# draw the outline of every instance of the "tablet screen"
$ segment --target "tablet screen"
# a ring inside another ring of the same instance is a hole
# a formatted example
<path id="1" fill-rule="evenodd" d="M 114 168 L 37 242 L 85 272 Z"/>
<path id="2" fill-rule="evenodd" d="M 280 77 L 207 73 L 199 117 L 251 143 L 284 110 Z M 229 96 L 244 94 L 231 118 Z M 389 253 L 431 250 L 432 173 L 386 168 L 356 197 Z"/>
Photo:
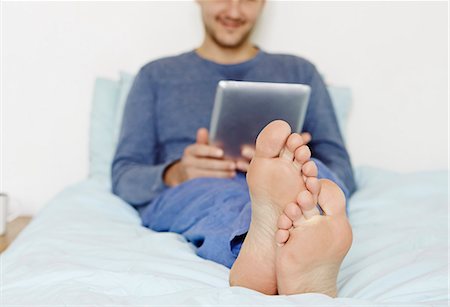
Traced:
<path id="1" fill-rule="evenodd" d="M 244 145 L 254 146 L 259 132 L 269 123 L 274 120 L 280 119 L 289 123 L 293 132 L 301 132 L 307 108 L 310 92 L 310 87 L 304 84 L 231 81 L 220 81 L 217 88 L 214 106 L 211 119 L 210 130 L 210 143 L 223 149 L 226 157 L 231 158 L 237 158 L 241 156 L 241 150 Z"/>

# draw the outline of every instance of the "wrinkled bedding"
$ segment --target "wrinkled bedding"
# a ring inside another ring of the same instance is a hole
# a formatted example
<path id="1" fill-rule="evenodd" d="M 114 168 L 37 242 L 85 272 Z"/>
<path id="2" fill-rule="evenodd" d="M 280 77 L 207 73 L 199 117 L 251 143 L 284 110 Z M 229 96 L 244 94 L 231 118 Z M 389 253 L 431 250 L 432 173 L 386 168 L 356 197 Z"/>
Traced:
<path id="1" fill-rule="evenodd" d="M 349 213 L 354 235 L 353 245 L 342 266 L 338 279 L 339 297 L 334 299 L 324 295 L 311 293 L 291 296 L 267 296 L 248 289 L 228 286 L 228 268 L 196 256 L 194 247 L 181 236 L 171 233 L 157 233 L 140 226 L 140 220 L 134 209 L 110 193 L 105 185 L 93 179 L 89 179 L 64 190 L 49 203 L 1 256 L 2 272 L 0 305 L 128 305 L 132 306 L 141 305 L 275 305 L 279 306 L 312 305 L 342 306 L 418 304 L 423 305 L 448 305 L 448 173 L 444 171 L 421 172 L 402 174 L 365 167 L 356 170 L 359 189 L 349 202 Z"/>

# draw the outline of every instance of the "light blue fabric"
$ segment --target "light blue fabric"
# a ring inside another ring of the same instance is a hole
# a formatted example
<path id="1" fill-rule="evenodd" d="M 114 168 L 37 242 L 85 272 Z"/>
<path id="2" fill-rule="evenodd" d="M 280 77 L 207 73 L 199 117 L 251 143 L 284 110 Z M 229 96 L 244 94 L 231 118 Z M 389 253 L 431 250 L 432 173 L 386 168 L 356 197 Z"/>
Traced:
<path id="1" fill-rule="evenodd" d="M 109 187 L 111 186 L 110 177 L 112 160 L 117 143 L 121 125 L 124 108 L 128 94 L 134 80 L 135 75 L 124 72 L 120 72 L 120 79 L 117 81 L 101 78 L 96 80 L 92 104 L 90 138 L 90 177 L 98 179 Z M 345 140 L 347 122 L 352 104 L 351 90 L 346 87 L 341 87 L 329 86 L 328 89 L 332 99 L 339 126 Z"/>
<path id="2" fill-rule="evenodd" d="M 331 97 L 337 118 L 338 124 L 344 140 L 346 139 L 346 136 L 348 120 L 352 107 L 353 102 L 352 97 L 352 93 L 350 88 L 346 87 L 328 86 L 327 88 Z"/>
<path id="3" fill-rule="evenodd" d="M 96 179 L 110 187 L 111 169 L 111 164 L 117 144 L 125 104 L 127 96 L 133 82 L 134 76 L 125 72 L 120 72 L 120 79 L 116 81 L 104 78 L 96 78 L 92 100 L 90 131 L 90 138 L 89 142 L 90 146 L 89 153 L 90 162 L 89 171 L 89 177 Z"/>
<path id="4" fill-rule="evenodd" d="M 111 170 L 111 165 L 117 140 L 115 140 L 113 134 L 116 128 L 115 117 L 122 115 L 117 115 L 117 108 L 120 89 L 120 82 L 102 78 L 98 78 L 95 83 L 91 111 L 90 134 L 89 143 L 90 147 L 89 158 L 90 163 L 89 176 L 106 183 L 110 182 Z"/>
<path id="5" fill-rule="evenodd" d="M 311 293 L 288 296 L 267 296 L 252 290 L 239 287 L 229 287 L 228 278 L 229 270 L 221 265 L 196 256 L 194 247 L 180 235 L 172 233 L 157 233 L 141 226 L 138 214 L 133 208 L 111 193 L 98 181 L 88 180 L 67 188 L 49 203 L 1 256 L 2 266 L 2 301 L 3 305 L 42 306 L 94 305 L 147 306 L 171 305 L 184 306 L 235 306 L 239 305 L 278 306 L 396 306 L 419 304 L 446 307 L 449 299 L 448 288 L 448 172 L 440 171 L 401 174 L 370 168 L 357 168 L 355 173 L 359 188 L 350 200 L 349 215 L 353 230 L 353 245 L 343 263 L 338 278 L 339 298 L 334 299 L 322 294 Z"/>

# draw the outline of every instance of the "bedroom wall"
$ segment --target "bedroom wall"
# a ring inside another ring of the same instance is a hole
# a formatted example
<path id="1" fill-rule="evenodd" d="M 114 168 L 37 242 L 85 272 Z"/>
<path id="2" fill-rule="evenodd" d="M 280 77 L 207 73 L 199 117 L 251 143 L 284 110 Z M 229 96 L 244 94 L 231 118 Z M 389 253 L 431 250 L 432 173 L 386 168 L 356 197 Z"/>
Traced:
<path id="1" fill-rule="evenodd" d="M 201 42 L 202 30 L 197 7 L 193 1 L 160 1 L 154 2 L 3 2 L 1 19 L 2 29 L 1 97 L 2 105 L 1 125 L 2 129 L 2 180 L 0 190 L 11 195 L 11 215 L 34 214 L 61 189 L 86 177 L 88 168 L 88 138 L 90 103 L 94 80 L 98 76 L 116 78 L 119 70 L 135 72 L 145 63 L 162 56 L 179 53 L 193 48 Z M 446 2 L 279 2 L 268 3 L 254 40 L 267 51 L 292 53 L 306 57 L 314 62 L 330 84 L 351 86 L 354 94 L 354 105 L 348 127 L 348 146 L 355 166 L 368 165 L 405 172 L 448 168 L 448 44 L 447 37 L 448 11 Z"/>

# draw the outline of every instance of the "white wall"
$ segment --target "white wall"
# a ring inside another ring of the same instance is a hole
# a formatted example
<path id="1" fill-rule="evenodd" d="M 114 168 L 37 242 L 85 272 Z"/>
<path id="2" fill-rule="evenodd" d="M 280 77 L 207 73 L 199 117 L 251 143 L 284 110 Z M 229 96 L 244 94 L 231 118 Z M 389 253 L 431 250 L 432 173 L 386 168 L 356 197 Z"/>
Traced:
<path id="1" fill-rule="evenodd" d="M 38 3 L 4 2 L 2 16 L 2 146 L 2 190 L 12 196 L 12 211 L 35 214 L 48 200 L 64 187 L 86 177 L 88 168 L 88 137 L 90 102 L 95 76 L 116 77 L 120 69 L 135 73 L 146 62 L 159 57 L 179 53 L 195 47 L 201 42 L 202 30 L 198 9 L 194 2 L 46 2 Z M 354 92 L 354 106 L 349 124 L 348 145 L 355 166 L 368 165 L 402 171 L 411 171 L 448 168 L 448 59 L 447 2 L 412 2 L 378 3 L 356 2 L 281 2 L 268 3 L 254 40 L 267 51 L 291 53 L 304 56 L 314 62 L 325 76 L 328 83 L 350 86 Z"/>

